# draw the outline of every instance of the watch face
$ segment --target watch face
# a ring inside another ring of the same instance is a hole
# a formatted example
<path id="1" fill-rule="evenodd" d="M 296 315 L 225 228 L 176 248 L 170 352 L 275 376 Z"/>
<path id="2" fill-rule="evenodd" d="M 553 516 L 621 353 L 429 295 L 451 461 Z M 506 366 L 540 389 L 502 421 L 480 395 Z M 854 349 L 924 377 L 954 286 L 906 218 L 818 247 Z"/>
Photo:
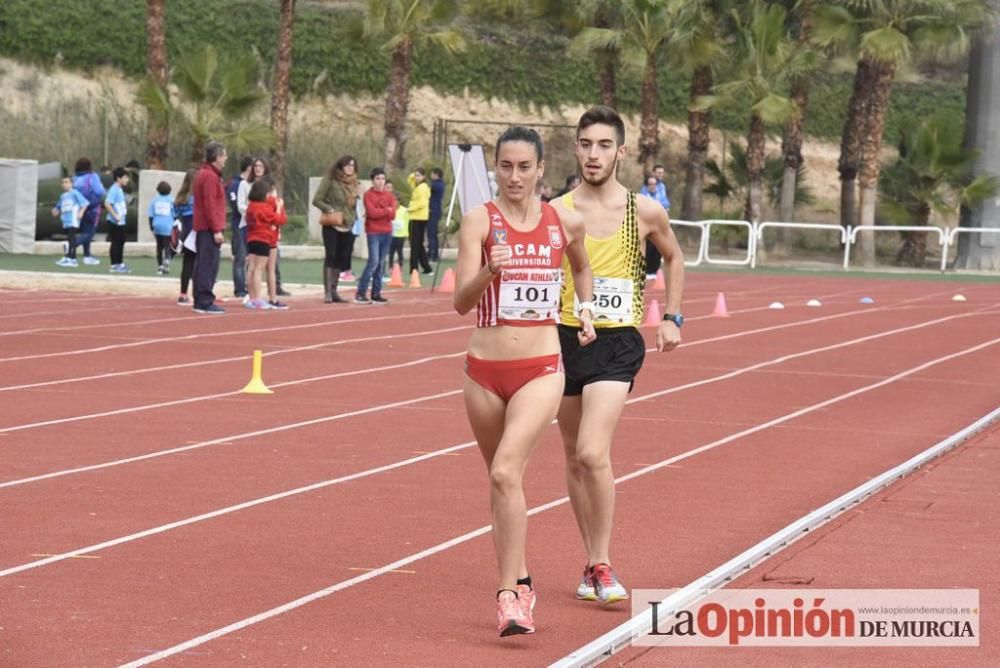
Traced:
<path id="1" fill-rule="evenodd" d="M 683 315 L 679 314 L 664 314 L 664 321 L 671 321 L 675 323 L 678 328 L 679 328 L 683 325 L 684 319 Z"/>

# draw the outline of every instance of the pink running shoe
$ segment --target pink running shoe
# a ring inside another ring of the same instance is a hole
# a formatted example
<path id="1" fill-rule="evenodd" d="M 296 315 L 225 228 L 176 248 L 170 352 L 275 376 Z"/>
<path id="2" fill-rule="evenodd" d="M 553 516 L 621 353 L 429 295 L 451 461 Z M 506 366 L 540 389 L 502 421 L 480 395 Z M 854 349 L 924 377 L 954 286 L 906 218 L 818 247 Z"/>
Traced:
<path id="1" fill-rule="evenodd" d="M 527 621 L 528 629 L 525 633 L 529 634 L 535 632 L 535 626 L 533 618 L 533 609 L 536 603 L 536 592 L 527 585 L 519 584 L 517 586 L 518 600 L 520 604 L 522 614 Z"/>
<path id="2" fill-rule="evenodd" d="M 629 599 L 629 593 L 625 588 L 617 579 L 609 564 L 604 563 L 600 563 L 593 566 L 591 573 L 591 581 L 593 585 L 597 599 L 601 605 L 610 605 L 625 600 Z"/>
<path id="3" fill-rule="evenodd" d="M 505 637 L 511 635 L 530 633 L 535 630 L 524 616 L 522 606 L 515 591 L 503 590 L 497 597 L 497 609 L 498 629 L 500 637 Z"/>

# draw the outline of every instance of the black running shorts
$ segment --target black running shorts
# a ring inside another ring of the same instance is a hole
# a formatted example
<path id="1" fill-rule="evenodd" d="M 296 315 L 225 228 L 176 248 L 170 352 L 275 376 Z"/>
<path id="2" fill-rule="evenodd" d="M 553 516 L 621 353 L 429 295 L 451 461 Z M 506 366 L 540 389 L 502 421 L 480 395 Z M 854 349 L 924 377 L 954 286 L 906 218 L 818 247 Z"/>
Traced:
<path id="1" fill-rule="evenodd" d="M 247 244 L 248 254 L 263 257 L 268 257 L 270 253 L 270 246 L 266 242 L 254 241 L 249 241 Z"/>
<path id="2" fill-rule="evenodd" d="M 631 391 L 635 378 L 642 366 L 645 355 L 645 340 L 635 327 L 607 328 L 596 329 L 597 339 L 587 346 L 581 348 L 577 335 L 580 329 L 559 324 L 558 328 L 565 370 L 564 396 L 581 395 L 585 385 L 600 381 L 616 381 L 627 382 Z"/>

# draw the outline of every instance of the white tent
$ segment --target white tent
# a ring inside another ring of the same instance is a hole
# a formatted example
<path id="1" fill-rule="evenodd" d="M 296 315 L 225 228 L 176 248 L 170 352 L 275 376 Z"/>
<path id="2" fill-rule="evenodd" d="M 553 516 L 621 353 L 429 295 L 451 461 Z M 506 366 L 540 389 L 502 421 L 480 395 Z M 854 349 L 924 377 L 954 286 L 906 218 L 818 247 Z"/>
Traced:
<path id="1" fill-rule="evenodd" d="M 0 208 L 0 253 L 32 253 L 34 248 L 38 197 L 38 162 L 33 160 L 22 160 L 0 159 L 0 200 L 6 204 Z"/>

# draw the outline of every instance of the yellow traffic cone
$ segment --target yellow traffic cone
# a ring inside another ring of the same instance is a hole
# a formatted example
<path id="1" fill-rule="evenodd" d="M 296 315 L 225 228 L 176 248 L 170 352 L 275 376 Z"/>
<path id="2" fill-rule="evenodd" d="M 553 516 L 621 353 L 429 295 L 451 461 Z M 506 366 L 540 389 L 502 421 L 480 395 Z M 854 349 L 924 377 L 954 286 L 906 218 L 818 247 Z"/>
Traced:
<path id="1" fill-rule="evenodd" d="M 248 383 L 241 391 L 242 393 L 259 394 L 273 394 L 273 391 L 268 388 L 264 383 L 262 379 L 262 352 L 256 349 L 253 353 L 252 378 Z"/>

